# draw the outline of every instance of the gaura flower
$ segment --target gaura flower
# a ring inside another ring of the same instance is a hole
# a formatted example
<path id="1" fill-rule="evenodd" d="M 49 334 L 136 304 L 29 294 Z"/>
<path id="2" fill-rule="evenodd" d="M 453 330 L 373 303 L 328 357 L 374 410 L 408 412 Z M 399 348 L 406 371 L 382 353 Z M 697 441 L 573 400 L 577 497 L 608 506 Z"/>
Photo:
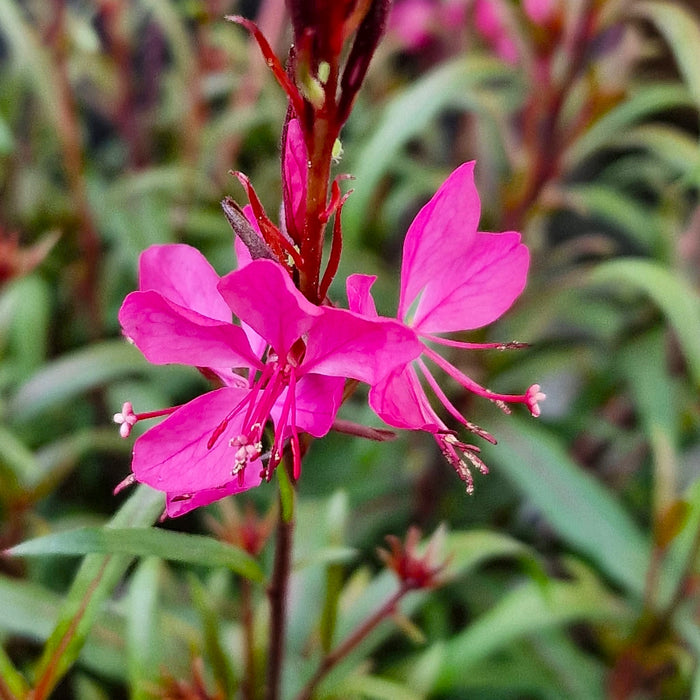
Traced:
<path id="1" fill-rule="evenodd" d="M 345 377 L 375 384 L 398 365 L 417 357 L 421 348 L 412 331 L 391 319 L 368 319 L 350 311 L 311 304 L 294 286 L 286 270 L 273 260 L 255 259 L 221 279 L 199 252 L 186 245 L 152 246 L 140 256 L 139 291 L 127 295 L 118 316 L 124 332 L 153 364 L 179 363 L 194 366 L 217 378 L 225 385 L 181 406 L 150 414 L 134 414 L 129 404 L 115 418 L 124 436 L 138 419 L 168 414 L 166 419 L 135 440 L 130 481 L 140 481 L 167 493 L 167 515 L 174 516 L 226 496 L 258 485 L 262 479 L 269 479 L 280 460 L 287 439 L 291 447 L 295 479 L 299 477 L 301 462 L 299 433 L 306 432 L 318 438 L 329 432 L 341 401 Z M 264 432 L 270 421 L 275 427 L 268 441 Z M 232 323 L 232 313 L 240 320 L 240 325 Z"/>
<path id="2" fill-rule="evenodd" d="M 523 9 L 530 21 L 537 25 L 543 26 L 551 22 L 560 11 L 560 4 L 559 0 L 523 0 Z"/>
<path id="3" fill-rule="evenodd" d="M 498 56 L 505 62 L 511 65 L 515 65 L 519 59 L 517 46 L 512 37 L 512 31 L 510 25 L 512 21 L 508 6 L 500 0 L 475 0 L 474 9 L 474 21 L 477 29 L 492 47 Z"/>
<path id="4" fill-rule="evenodd" d="M 524 289 L 529 262 L 529 252 L 516 232 L 494 234 L 477 232 L 480 213 L 480 203 L 473 176 L 474 162 L 459 167 L 450 175 L 430 201 L 422 208 L 410 226 L 404 242 L 397 318 L 415 332 L 423 344 L 421 357 L 405 366 L 398 366 L 370 389 L 369 398 L 371 408 L 388 424 L 398 428 L 427 431 L 433 435 L 443 453 L 467 485 L 468 492 L 473 492 L 473 479 L 465 460 L 483 472 L 488 471 L 479 457 L 477 447 L 460 442 L 434 411 L 421 383 L 421 377 L 453 417 L 469 430 L 492 442 L 493 437 L 464 418 L 440 387 L 426 363 L 428 359 L 469 391 L 493 401 L 507 411 L 509 404 L 524 403 L 534 417 L 540 414 L 538 402 L 545 398 L 535 383 L 522 395 L 497 394 L 481 386 L 441 356 L 432 346 L 439 345 L 464 349 L 474 349 L 519 347 L 518 343 L 494 344 L 467 343 L 448 339 L 436 334 L 475 329 L 493 322 L 507 310 Z M 347 279 L 349 308 L 370 318 L 378 317 L 370 289 L 376 277 L 356 274 Z"/>

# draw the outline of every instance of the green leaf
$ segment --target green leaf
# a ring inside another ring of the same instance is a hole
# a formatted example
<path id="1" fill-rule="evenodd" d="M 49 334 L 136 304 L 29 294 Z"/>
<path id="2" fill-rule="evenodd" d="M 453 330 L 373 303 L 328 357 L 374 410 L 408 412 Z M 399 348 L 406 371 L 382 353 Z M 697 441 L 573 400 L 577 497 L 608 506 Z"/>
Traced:
<path id="1" fill-rule="evenodd" d="M 0 485 L 0 495 L 4 498 L 8 498 L 36 479 L 40 469 L 33 453 L 10 431 L 0 424 L 0 474 L 4 480 Z"/>
<path id="2" fill-rule="evenodd" d="M 552 629 L 540 631 L 526 639 L 516 637 L 487 658 L 481 660 L 455 681 L 454 689 L 458 697 L 519 697 L 538 698 L 542 700 L 588 700 L 605 697 L 605 667 L 574 644 L 569 637 L 568 630 Z M 445 641 L 441 640 L 433 645 L 417 659 L 410 658 L 400 667 L 408 669 L 402 676 L 410 675 L 411 687 L 423 691 L 423 697 L 431 696 L 445 651 Z"/>
<path id="3" fill-rule="evenodd" d="M 512 72 L 498 60 L 486 56 L 468 55 L 444 63 L 415 82 L 387 105 L 372 134 L 353 160 L 353 172 L 356 178 L 353 183 L 354 192 L 344 207 L 343 214 L 344 227 L 349 239 L 359 232 L 370 209 L 370 203 L 379 182 L 389 169 L 396 156 L 409 140 L 424 131 L 430 122 L 446 107 L 457 103 L 475 109 L 485 109 L 486 103 L 480 93 L 489 82 L 504 81 L 512 76 Z"/>
<path id="4" fill-rule="evenodd" d="M 48 637 L 57 618 L 57 611 L 61 601 L 59 596 L 53 592 L 33 582 L 0 575 L 0 599 L 2 603 L 0 607 L 0 631 L 21 636 L 36 641 L 43 641 Z"/>
<path id="5" fill-rule="evenodd" d="M 50 294 L 47 284 L 37 275 L 29 275 L 13 282 L 8 291 L 12 307 L 13 319 L 10 348 L 16 373 L 17 382 L 24 380 L 44 362 L 46 356 L 47 338 L 50 321 Z"/>
<path id="6" fill-rule="evenodd" d="M 527 635 L 578 622 L 619 622 L 630 623 L 631 615 L 620 603 L 606 592 L 593 577 L 585 573 L 573 581 L 551 581 L 544 589 L 538 584 L 528 582 L 503 596 L 496 605 L 444 645 L 441 663 L 435 678 L 434 690 L 441 691 L 460 687 L 461 680 L 465 678 L 465 672 L 513 641 Z"/>
<path id="7" fill-rule="evenodd" d="M 11 129 L 6 120 L 0 115 L 0 155 L 8 155 L 14 151 L 15 144 Z"/>
<path id="8" fill-rule="evenodd" d="M 194 575 L 190 575 L 188 579 L 193 603 L 200 616 L 202 622 L 206 652 L 217 684 L 224 692 L 226 697 L 234 697 L 239 685 L 234 669 L 222 644 L 221 631 L 221 619 L 211 602 L 209 593 L 202 584 Z"/>
<path id="9" fill-rule="evenodd" d="M 631 342 L 620 355 L 619 367 L 625 378 L 637 412 L 642 422 L 644 435 L 648 441 L 652 451 L 654 468 L 654 509 L 659 517 L 659 509 L 667 507 L 676 497 L 676 478 L 680 417 L 680 408 L 671 378 L 666 370 L 666 333 L 662 330 L 657 330 Z"/>
<path id="10" fill-rule="evenodd" d="M 686 84 L 699 109 L 700 107 L 700 62 L 698 58 L 698 50 L 700 46 L 700 26 L 697 21 L 697 15 L 690 12 L 679 4 L 668 2 L 659 2 L 643 1 L 634 3 L 630 6 L 632 13 L 643 17 L 651 21 L 665 38 L 668 46 L 673 53 L 677 64 Z"/>
<path id="11" fill-rule="evenodd" d="M 35 700 L 44 700 L 77 659 L 102 606 L 109 597 L 133 559 L 133 556 L 108 556 L 92 555 L 85 558 L 77 572 L 66 599 L 61 607 L 57 622 L 49 637 L 36 669 Z M 146 487 L 139 487 L 110 521 L 110 526 L 119 528 L 126 527 L 142 528 L 152 523 L 163 510 L 162 495 Z"/>
<path id="12" fill-rule="evenodd" d="M 132 448 L 130 442 L 121 438 L 115 428 L 116 427 L 89 428 L 75 432 L 45 445 L 34 453 L 38 468 L 26 482 L 31 491 L 31 498 L 38 500 L 54 491 L 61 482 L 70 474 L 85 455 L 94 451 L 103 451 L 115 454 L 130 455 Z"/>
<path id="13" fill-rule="evenodd" d="M 226 543 L 220 542 L 210 537 L 135 526 L 127 529 L 105 528 L 84 528 L 47 535 L 19 544 L 6 552 L 13 556 L 81 555 L 90 554 L 127 554 L 133 556 L 154 556 L 169 560 L 212 567 L 219 566 L 227 567 L 236 573 L 257 582 L 263 582 L 264 575 L 256 560 L 244 551 Z"/>
<path id="14" fill-rule="evenodd" d="M 634 594 L 641 597 L 649 554 L 649 543 L 622 507 L 604 487 L 572 461 L 561 442 L 544 427 L 532 419 L 523 419 L 513 416 L 499 417 L 489 427 L 498 438 L 498 446 L 484 446 L 485 461 L 507 477 L 538 509 L 560 537 L 599 565 L 602 571 Z"/>
<path id="15" fill-rule="evenodd" d="M 359 697 L 377 700 L 421 700 L 424 696 L 416 692 L 407 685 L 375 676 L 363 675 L 349 675 L 340 683 L 333 686 L 332 691 L 334 697 Z"/>
<path id="16" fill-rule="evenodd" d="M 63 126 L 60 122 L 63 111 L 60 107 L 61 103 L 59 88 L 61 81 L 56 79 L 54 69 L 45 52 L 36 34 L 22 18 L 22 13 L 17 8 L 22 6 L 12 0 L 0 0 L 0 28 L 9 45 L 10 51 L 17 63 L 33 83 L 36 95 L 43 104 L 46 116 L 53 121 L 59 134 Z"/>
<path id="17" fill-rule="evenodd" d="M 568 187 L 563 190 L 566 203 L 579 213 L 583 215 L 597 217 L 616 227 L 626 234 L 632 243 L 646 251 L 651 251 L 659 235 L 659 222 L 656 216 L 639 202 L 632 199 L 621 192 L 604 185 L 590 184 L 580 184 Z"/>
<path id="18" fill-rule="evenodd" d="M 28 696 L 30 689 L 23 675 L 16 669 L 8 656 L 2 646 L 0 646 L 0 697 L 12 700 L 16 698 L 19 700 Z"/>
<path id="19" fill-rule="evenodd" d="M 136 348 L 121 340 L 112 340 L 94 344 L 65 356 L 47 365 L 21 386 L 9 403 L 9 412 L 16 420 L 30 420 L 45 410 L 67 402 L 83 392 L 102 385 L 116 378 L 136 372 L 138 368 L 146 366 L 142 356 Z"/>
<path id="20" fill-rule="evenodd" d="M 674 330 L 690 367 L 692 378 L 696 386 L 700 388 L 700 300 L 694 288 L 676 272 L 652 261 L 641 259 L 624 259 L 605 262 L 596 268 L 590 278 L 591 284 L 609 286 L 613 283 L 617 289 L 622 285 L 630 286 L 639 290 L 649 297 L 661 310 Z"/>
<path id="21" fill-rule="evenodd" d="M 683 495 L 683 501 L 677 501 L 673 504 L 682 509 L 680 528 L 666 548 L 664 554 L 660 579 L 656 591 L 656 605 L 658 609 L 663 609 L 670 605 L 672 601 L 685 594 L 684 590 L 696 564 L 698 553 L 698 544 L 697 540 L 700 529 L 700 480 L 696 479 Z M 669 512 L 667 508 L 666 514 L 667 518 Z M 696 639 L 700 639 L 699 633 Z"/>
<path id="22" fill-rule="evenodd" d="M 448 581 L 462 578 L 489 560 L 510 558 L 523 559 L 530 563 L 536 562 L 531 549 L 511 537 L 487 531 L 452 532 L 446 535 L 442 552 L 438 554 L 449 562 L 443 576 Z M 352 583 L 343 591 L 338 609 L 336 644 L 340 642 L 353 632 L 361 621 L 377 610 L 396 590 L 398 585 L 395 575 L 388 571 L 382 571 L 359 594 L 352 590 Z M 396 625 L 389 621 L 383 623 L 368 636 L 329 677 L 327 688 L 331 687 L 375 649 L 396 632 Z M 420 590 L 406 597 L 400 602 L 400 613 L 407 617 L 416 612 L 430 597 L 430 591 Z M 352 600 L 347 600 L 348 594 Z"/>
<path id="23" fill-rule="evenodd" d="M 130 687 L 130 700 L 148 700 L 153 697 L 147 686 L 157 680 L 158 671 L 163 660 L 159 652 L 161 648 L 157 641 L 158 625 L 157 620 L 159 579 L 161 564 L 160 560 L 154 557 L 149 557 L 140 562 L 130 581 L 128 600 L 126 642 L 127 669 Z"/>
<path id="24" fill-rule="evenodd" d="M 596 121 L 566 152 L 564 157 L 566 170 L 570 170 L 601 148 L 610 145 L 617 136 L 634 124 L 656 113 L 679 107 L 692 106 L 693 102 L 685 86 L 662 83 L 641 88 L 638 92 Z"/>
<path id="25" fill-rule="evenodd" d="M 661 161 L 666 163 L 679 173 L 686 177 L 695 173 L 700 165 L 700 148 L 697 140 L 679 129 L 663 124 L 644 124 L 624 131 L 615 137 L 615 144 L 631 148 L 643 148 Z"/>

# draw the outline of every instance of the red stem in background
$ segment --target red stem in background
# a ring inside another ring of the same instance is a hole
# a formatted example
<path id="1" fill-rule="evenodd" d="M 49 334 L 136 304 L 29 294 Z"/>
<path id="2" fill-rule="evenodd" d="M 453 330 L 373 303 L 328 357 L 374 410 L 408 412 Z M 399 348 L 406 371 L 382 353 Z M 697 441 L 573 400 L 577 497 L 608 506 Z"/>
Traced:
<path id="1" fill-rule="evenodd" d="M 260 93 L 266 73 L 265 64 L 258 59 L 259 54 L 258 43 L 252 35 L 249 42 L 248 57 L 248 70 L 242 81 L 238 90 L 234 91 L 229 109 L 234 114 L 254 105 Z M 268 41 L 273 50 L 278 44 L 285 25 L 286 12 L 283 0 L 262 0 L 259 7 L 256 22 L 262 34 L 268 37 Z M 219 145 L 217 152 L 218 162 L 214 172 L 218 174 L 225 173 L 232 167 L 236 160 L 243 141 L 243 133 L 233 133 Z"/>
<path id="2" fill-rule="evenodd" d="M 269 627 L 267 673 L 265 691 L 264 696 L 266 700 L 279 700 L 286 634 L 288 585 L 291 568 L 291 562 L 294 521 L 285 522 L 283 509 L 280 505 L 276 535 L 276 546 L 273 570 L 269 587 L 267 592 L 270 604 L 270 623 Z"/>
<path id="3" fill-rule="evenodd" d="M 506 212 L 504 218 L 505 229 L 521 229 L 526 213 L 536 201 L 546 184 L 557 176 L 563 151 L 565 146 L 558 132 L 558 123 L 565 100 L 572 85 L 583 66 L 592 33 L 598 14 L 591 6 L 590 0 L 586 0 L 580 10 L 580 16 L 571 41 L 566 71 L 558 85 L 552 83 L 551 66 L 547 76 L 548 82 L 537 91 L 527 106 L 524 114 L 526 145 L 532 161 L 525 174 L 526 182 L 514 204 Z M 533 76 L 533 82 L 537 82 L 537 76 Z"/>
<path id="4" fill-rule="evenodd" d="M 401 588 L 372 615 L 368 618 L 341 644 L 323 658 L 317 670 L 296 698 L 296 700 L 310 700 L 315 690 L 324 677 L 358 645 L 373 630 L 384 620 L 394 614 L 398 604 L 405 594 L 409 592 L 410 588 L 402 584 Z"/>
<path id="5" fill-rule="evenodd" d="M 250 581 L 243 577 L 241 581 L 242 620 L 243 626 L 244 648 L 244 659 L 245 675 L 242 690 L 244 700 L 255 700 L 256 676 L 254 646 L 254 627 L 252 587 Z"/>
<path id="6" fill-rule="evenodd" d="M 81 296 L 85 302 L 91 322 L 88 332 L 94 337 L 98 336 L 101 325 L 101 318 L 98 288 L 99 273 L 100 241 L 89 204 L 83 172 L 83 159 L 80 130 L 77 110 L 69 80 L 66 53 L 69 43 L 65 31 L 65 0 L 53 0 L 54 18 L 45 38 L 55 66 L 55 74 L 59 100 L 58 105 L 59 113 L 56 117 L 59 138 L 62 146 L 65 171 L 74 202 L 78 226 L 77 237 L 83 260 L 82 271 L 83 275 Z"/>

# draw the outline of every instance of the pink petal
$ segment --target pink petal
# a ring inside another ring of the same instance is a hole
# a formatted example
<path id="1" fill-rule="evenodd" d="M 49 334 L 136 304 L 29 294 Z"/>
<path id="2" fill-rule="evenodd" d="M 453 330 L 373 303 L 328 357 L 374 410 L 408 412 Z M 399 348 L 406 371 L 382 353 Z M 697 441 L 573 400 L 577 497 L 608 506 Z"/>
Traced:
<path id="1" fill-rule="evenodd" d="M 420 334 L 475 329 L 490 323 L 500 317 L 512 304 L 524 289 L 529 265 L 529 251 L 520 241 L 520 234 L 512 232 L 498 234 L 478 233 L 471 246 L 461 254 L 459 264 L 446 271 L 426 285 L 415 312 L 411 326 Z"/>
<path id="2" fill-rule="evenodd" d="M 295 401 L 296 405 L 296 417 L 295 426 L 299 432 L 306 432 L 316 437 L 321 437 L 327 434 L 331 428 L 341 404 L 345 380 L 339 377 L 330 377 L 314 374 L 307 374 L 300 378 L 296 385 Z M 274 423 L 278 424 L 281 408 L 288 392 L 284 391 L 278 400 L 271 413 Z M 289 424 L 283 432 L 283 436 L 287 437 L 292 433 Z"/>
<path id="3" fill-rule="evenodd" d="M 322 314 L 315 322 L 308 335 L 306 352 L 300 370 L 332 376 L 353 378 L 374 385 L 397 367 L 402 366 L 419 356 L 423 347 L 411 329 L 403 324 L 392 319 L 369 319 L 341 308 L 322 307 Z"/>
<path id="4" fill-rule="evenodd" d="M 283 168 L 285 200 L 291 203 L 292 211 L 287 213 L 292 217 L 297 232 L 301 234 L 304 229 L 306 206 L 308 170 L 308 160 L 307 151 L 300 125 L 298 119 L 291 119 L 287 127 Z"/>
<path id="5" fill-rule="evenodd" d="M 181 516 L 197 508 L 206 506 L 225 497 L 239 493 L 259 485 L 262 480 L 259 473 L 247 467 L 243 482 L 240 482 L 237 476 L 228 484 L 214 489 L 206 489 L 193 493 L 166 493 L 166 510 L 167 516 L 172 518 Z"/>
<path id="6" fill-rule="evenodd" d="M 177 363 L 201 367 L 260 367 L 260 363 L 251 350 L 244 332 L 240 327 L 218 321 L 177 305 L 153 291 L 132 292 L 125 298 L 119 313 L 119 319 L 126 336 L 133 341 L 149 361 L 155 364 Z"/>
<path id="7" fill-rule="evenodd" d="M 350 310 L 370 318 L 378 317 L 375 304 L 370 291 L 372 286 L 376 280 L 376 276 L 361 274 L 353 274 L 348 277 L 346 281 L 346 289 L 348 300 L 348 305 Z"/>
<path id="8" fill-rule="evenodd" d="M 141 254 L 139 262 L 139 291 L 153 290 L 174 303 L 220 321 L 231 321 L 231 311 L 216 290 L 220 277 L 200 252 L 191 246 L 180 244 L 151 246 Z"/>
<path id="9" fill-rule="evenodd" d="M 269 260 L 257 259 L 241 269 L 228 274 L 219 282 L 219 291 L 233 312 L 243 322 L 247 324 L 271 345 L 280 356 L 286 357 L 293 343 L 308 331 L 317 316 L 322 315 L 322 310 L 309 302 L 294 286 L 289 276 L 279 263 Z"/>
<path id="10" fill-rule="evenodd" d="M 395 370 L 384 380 L 371 388 L 369 395 L 369 404 L 378 416 L 388 424 L 397 428 L 413 430 L 424 430 L 432 432 L 445 428 L 444 424 L 434 412 L 423 389 L 412 365 L 408 365 L 404 368 Z"/>
<path id="11" fill-rule="evenodd" d="M 441 186 L 433 197 L 420 211 L 409 228 L 404 243 L 401 276 L 401 287 L 398 314 L 399 318 L 405 318 L 421 291 L 430 283 L 441 277 L 457 258 L 461 259 L 464 250 L 470 246 L 475 236 L 480 216 L 480 202 L 473 177 L 474 161 L 459 166 Z"/>
<path id="12" fill-rule="evenodd" d="M 229 488 L 234 480 L 239 484 L 241 491 L 260 484 L 261 461 L 257 460 L 247 465 L 241 473 L 234 478 L 232 471 L 234 464 L 234 449 L 229 444 L 229 440 L 239 434 L 245 414 L 245 409 L 232 418 L 210 449 L 207 444 L 219 425 L 248 393 L 246 389 L 222 388 L 203 395 L 186 404 L 138 438 L 134 444 L 132 470 L 136 479 L 158 490 L 174 494 L 191 494 L 210 489 Z"/>

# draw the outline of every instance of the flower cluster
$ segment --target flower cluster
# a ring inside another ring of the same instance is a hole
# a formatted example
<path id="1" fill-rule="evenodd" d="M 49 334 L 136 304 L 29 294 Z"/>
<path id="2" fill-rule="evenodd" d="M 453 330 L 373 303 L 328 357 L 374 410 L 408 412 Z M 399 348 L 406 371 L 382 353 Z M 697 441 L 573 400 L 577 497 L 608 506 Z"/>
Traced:
<path id="1" fill-rule="evenodd" d="M 483 388 L 440 355 L 434 347 L 449 346 L 465 349 L 518 346 L 465 344 L 439 335 L 486 326 L 507 310 L 523 289 L 530 257 L 518 233 L 477 233 L 480 209 L 471 162 L 457 168 L 412 222 L 405 239 L 397 318 L 379 317 L 370 293 L 373 278 L 356 273 L 347 280 L 348 309 L 339 308 L 326 296 L 338 268 L 342 237 L 340 218 L 344 201 L 338 178 L 328 186 L 330 148 L 354 97 L 388 13 L 388 1 L 375 0 L 360 23 L 352 1 L 337 15 L 324 4 L 326 15 L 305 12 L 301 3 L 292 17 L 299 41 L 291 64 L 298 69 L 283 73 L 258 29 L 245 19 L 233 18 L 253 33 L 290 100 L 290 114 L 283 133 L 281 221 L 272 223 L 245 174 L 235 173 L 248 195 L 249 204 L 242 209 L 228 196 L 221 205 L 236 235 L 237 268 L 221 278 L 197 250 L 186 245 L 152 246 L 140 258 L 139 289 L 125 298 L 118 316 L 125 336 L 154 364 L 178 363 L 193 366 L 217 383 L 217 388 L 181 406 L 139 415 L 128 401 L 114 418 L 125 438 L 140 419 L 168 416 L 135 440 L 131 474 L 121 485 L 140 481 L 166 493 L 166 514 L 173 517 L 269 480 L 286 453 L 293 479 L 298 479 L 309 436 L 320 438 L 332 429 L 345 394 L 347 380 L 368 384 L 370 406 L 391 427 L 430 432 L 471 493 L 473 488 L 470 465 L 486 471 L 475 446 L 462 442 L 433 410 L 422 381 L 460 424 L 490 441 L 494 438 L 464 418 L 440 387 L 427 362 L 432 363 L 468 390 L 506 407 L 521 402 L 536 416 L 542 395 L 537 384 L 522 395 L 502 395 Z M 354 40 L 341 78 L 340 63 L 327 61 L 356 26 L 358 33 L 367 22 L 373 26 Z M 330 252 L 322 274 L 323 234 L 332 219 Z M 330 42 L 322 22 L 343 28 Z"/>

